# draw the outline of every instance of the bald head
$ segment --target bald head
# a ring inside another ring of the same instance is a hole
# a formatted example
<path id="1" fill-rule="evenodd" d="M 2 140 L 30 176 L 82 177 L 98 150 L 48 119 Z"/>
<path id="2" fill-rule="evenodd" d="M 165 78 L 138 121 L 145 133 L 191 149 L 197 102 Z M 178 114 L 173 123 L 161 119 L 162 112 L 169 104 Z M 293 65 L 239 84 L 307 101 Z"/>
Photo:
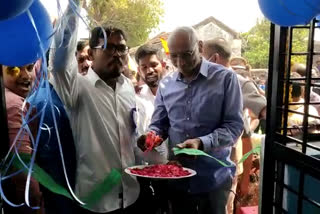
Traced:
<path id="1" fill-rule="evenodd" d="M 306 66 L 304 64 L 296 63 L 292 66 L 292 67 L 291 71 L 294 72 L 296 72 L 303 77 L 307 76 L 306 75 Z"/>
<path id="2" fill-rule="evenodd" d="M 170 54 L 170 58 L 174 66 L 177 67 L 180 72 L 186 77 L 190 77 L 198 72 L 197 68 L 200 68 L 201 60 L 202 44 L 199 40 L 196 32 L 193 28 L 189 27 L 179 27 L 173 31 L 170 35 L 168 39 L 168 43 Z"/>
<path id="3" fill-rule="evenodd" d="M 215 63 L 223 65 L 226 67 L 230 66 L 229 65 L 229 61 L 231 56 L 231 45 L 223 38 L 216 38 L 214 39 L 205 41 L 204 43 L 203 52 L 203 56 L 208 60 Z"/>
<path id="4" fill-rule="evenodd" d="M 185 40 L 191 45 L 189 46 L 194 46 L 199 41 L 198 36 L 196 32 L 192 27 L 188 27 L 184 26 L 185 27 L 180 27 L 176 28 L 172 33 L 171 32 L 168 38 L 168 43 L 169 47 L 171 44 L 179 42 L 175 39 L 178 37 L 178 38 L 182 37 L 186 38 Z"/>

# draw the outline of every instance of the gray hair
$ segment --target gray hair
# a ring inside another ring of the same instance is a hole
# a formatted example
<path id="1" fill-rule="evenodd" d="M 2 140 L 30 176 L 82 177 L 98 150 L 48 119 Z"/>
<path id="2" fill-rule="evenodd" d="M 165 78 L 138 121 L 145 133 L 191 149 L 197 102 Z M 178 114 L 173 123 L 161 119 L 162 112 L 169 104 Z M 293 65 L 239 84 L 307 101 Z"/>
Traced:
<path id="1" fill-rule="evenodd" d="M 230 59 L 232 53 L 231 48 L 231 46 L 226 39 L 218 37 L 218 38 L 213 39 L 205 41 L 205 43 L 204 43 L 210 50 L 211 54 L 218 53 L 223 59 L 228 60 Z"/>
<path id="2" fill-rule="evenodd" d="M 174 37 L 178 34 L 183 33 L 189 36 L 189 41 L 190 41 L 192 46 L 194 46 L 199 40 L 198 34 L 197 33 L 194 28 L 185 26 L 181 27 L 176 28 L 172 33 L 171 32 L 168 38 L 168 44 L 172 43 Z"/>

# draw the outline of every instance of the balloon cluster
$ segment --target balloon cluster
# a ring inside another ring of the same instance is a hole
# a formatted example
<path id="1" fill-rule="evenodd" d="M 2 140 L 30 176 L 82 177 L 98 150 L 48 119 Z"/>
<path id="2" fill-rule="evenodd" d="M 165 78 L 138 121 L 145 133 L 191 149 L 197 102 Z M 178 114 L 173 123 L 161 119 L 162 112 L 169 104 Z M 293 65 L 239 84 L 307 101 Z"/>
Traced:
<path id="1" fill-rule="evenodd" d="M 269 19 L 272 22 L 278 25 L 283 26 L 292 26 L 302 24 L 306 24 L 310 22 L 313 18 L 320 14 L 320 0 L 258 0 L 260 8 L 265 17 Z"/>
<path id="2" fill-rule="evenodd" d="M 11 66 L 21 66 L 33 63 L 38 59 L 42 57 L 42 51 L 46 52 L 49 48 L 52 40 L 53 28 L 50 18 L 46 10 L 39 0 L 0 0 L 0 27 L 1 31 L 0 38 L 1 43 L 0 64 Z M 40 37 L 40 42 L 38 38 L 38 37 Z"/>

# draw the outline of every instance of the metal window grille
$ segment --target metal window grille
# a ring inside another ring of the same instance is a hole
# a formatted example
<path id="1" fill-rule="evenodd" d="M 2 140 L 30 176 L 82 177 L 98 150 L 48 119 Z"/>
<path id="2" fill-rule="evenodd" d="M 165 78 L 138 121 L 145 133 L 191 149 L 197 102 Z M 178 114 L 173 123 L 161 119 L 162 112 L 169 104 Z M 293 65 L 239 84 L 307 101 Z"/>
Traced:
<path id="1" fill-rule="evenodd" d="M 315 39 L 315 34 L 320 30 L 318 26 L 318 20 L 314 19 L 310 24 L 304 26 L 286 27 L 277 26 L 272 24 L 270 34 L 270 47 L 268 85 L 268 95 L 266 139 L 264 151 L 263 176 L 261 198 L 260 210 L 262 214 L 268 214 L 273 213 L 277 214 L 288 213 L 293 214 L 298 213 L 312 214 L 320 213 L 320 119 L 319 115 L 313 115 L 311 111 L 311 107 L 320 103 L 311 101 L 311 92 L 320 89 L 320 78 L 311 72 L 317 58 L 320 58 L 320 54 L 317 50 Z M 298 57 L 305 60 L 306 74 L 304 77 L 292 77 L 292 65 Z M 297 86 L 304 91 L 304 100 L 296 102 L 292 101 L 292 88 Z M 302 31 L 307 31 L 307 37 L 301 42 L 305 44 L 304 50 L 297 51 L 296 42 L 296 35 Z M 294 116 L 302 120 L 301 124 L 292 124 L 290 119 Z"/>

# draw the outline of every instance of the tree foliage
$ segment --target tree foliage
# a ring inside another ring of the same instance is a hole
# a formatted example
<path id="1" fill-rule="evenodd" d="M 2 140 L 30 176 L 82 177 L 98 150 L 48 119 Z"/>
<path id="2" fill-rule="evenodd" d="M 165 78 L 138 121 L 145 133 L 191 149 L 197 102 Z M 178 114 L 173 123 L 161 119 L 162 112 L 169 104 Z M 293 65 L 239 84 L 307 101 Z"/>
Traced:
<path id="1" fill-rule="evenodd" d="M 126 32 L 128 39 L 128 45 L 132 47 L 144 43 L 147 39 L 151 31 L 159 26 L 164 13 L 163 6 L 161 0 L 84 0 L 82 6 L 87 10 L 89 18 L 95 20 L 90 22 L 94 26 L 96 25 L 95 21 L 100 24 L 105 25 L 111 25 L 120 28 Z"/>
<path id="2" fill-rule="evenodd" d="M 256 25 L 247 32 L 242 34 L 241 33 L 242 41 L 242 54 L 248 61 L 253 68 L 267 68 L 268 66 L 269 52 L 270 30 L 270 22 L 265 19 L 261 19 L 263 20 L 258 20 Z"/>
<path id="3" fill-rule="evenodd" d="M 242 54 L 248 61 L 253 68 L 268 68 L 269 53 L 270 35 L 270 23 L 267 19 L 262 19 L 257 21 L 256 25 L 247 32 L 242 34 L 241 33 L 242 43 Z M 306 29 L 294 29 L 293 32 L 292 48 L 292 52 L 306 52 L 307 48 L 308 30 Z M 306 57 L 302 56 L 293 56 L 291 62 L 306 63 Z"/>

